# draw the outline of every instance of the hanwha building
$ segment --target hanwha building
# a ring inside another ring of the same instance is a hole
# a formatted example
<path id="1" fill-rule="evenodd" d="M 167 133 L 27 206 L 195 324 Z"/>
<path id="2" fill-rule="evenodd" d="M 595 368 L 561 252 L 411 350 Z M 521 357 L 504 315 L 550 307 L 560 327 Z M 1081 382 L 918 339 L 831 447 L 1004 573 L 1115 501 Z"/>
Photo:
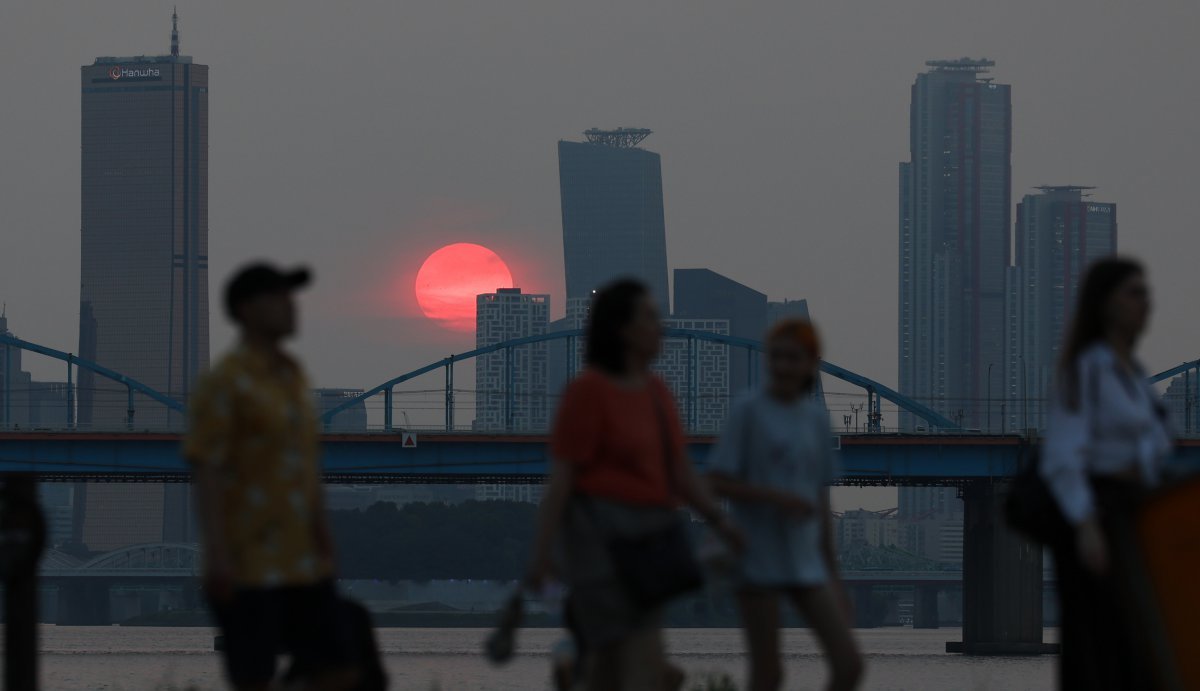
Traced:
<path id="1" fill-rule="evenodd" d="M 208 275 L 208 68 L 178 53 L 178 31 L 174 28 L 168 56 L 102 57 L 81 69 L 81 286 L 79 355 L 141 382 L 181 401 L 187 398 L 198 375 L 207 369 L 209 354 Z M 97 552 L 139 543 L 194 541 L 195 535 L 188 484 L 78 483 L 75 488 L 76 540 Z M 77 421 L 81 429 L 180 429 L 183 417 L 144 397 L 135 397 L 131 422 L 126 387 L 79 368 Z"/>
<path id="2" fill-rule="evenodd" d="M 82 68 L 81 217 L 81 287 L 79 355 L 135 379 L 178 400 L 186 400 L 197 376 L 207 368 L 209 353 L 208 276 L 208 67 L 178 53 L 178 31 L 173 29 L 170 55 L 102 58 Z M 107 429 L 128 427 L 130 415 L 126 387 L 83 370 L 79 372 L 78 421 L 81 428 Z M 182 426 L 181 416 L 140 395 L 134 401 L 133 427 L 140 430 Z"/>

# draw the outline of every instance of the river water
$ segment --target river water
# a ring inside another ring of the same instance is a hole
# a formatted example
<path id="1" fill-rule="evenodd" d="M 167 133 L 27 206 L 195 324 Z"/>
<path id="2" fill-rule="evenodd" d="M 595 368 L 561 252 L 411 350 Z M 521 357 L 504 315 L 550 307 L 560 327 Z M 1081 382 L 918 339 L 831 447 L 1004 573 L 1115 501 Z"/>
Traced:
<path id="1" fill-rule="evenodd" d="M 42 629 L 41 673 L 44 691 L 81 691 L 222 690 L 219 658 L 212 650 L 212 631 L 198 628 L 100 627 L 46 627 Z M 479 653 L 486 631 L 475 629 L 380 629 L 378 634 L 394 689 L 424 691 L 536 691 L 548 688 L 548 651 L 560 634 L 553 630 L 540 629 L 521 632 L 519 657 L 503 668 L 491 667 Z M 916 630 L 901 628 L 859 630 L 858 635 L 867 658 L 868 674 L 863 689 L 931 691 L 1015 691 L 1052 689 L 1056 657 L 1048 656 L 1025 658 L 971 658 L 943 652 L 946 640 L 961 640 L 960 629 Z M 696 679 L 703 674 L 728 673 L 741 683 L 743 675 L 743 643 L 736 629 L 678 629 L 667 632 L 672 658 Z M 825 671 L 817 647 L 806 630 L 787 630 L 784 645 L 788 689 L 821 689 Z M 1053 640 L 1054 631 L 1048 629 L 1046 640 Z"/>

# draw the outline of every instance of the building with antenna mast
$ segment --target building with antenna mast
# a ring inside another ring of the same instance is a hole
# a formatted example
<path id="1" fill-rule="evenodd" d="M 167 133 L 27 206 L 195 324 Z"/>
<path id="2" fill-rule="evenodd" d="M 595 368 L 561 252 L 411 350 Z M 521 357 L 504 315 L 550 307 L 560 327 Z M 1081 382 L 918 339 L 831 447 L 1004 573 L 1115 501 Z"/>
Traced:
<path id="1" fill-rule="evenodd" d="M 646 282 L 664 315 L 670 312 L 661 165 L 660 155 L 638 147 L 651 132 L 647 129 L 623 127 L 609 130 L 591 128 L 584 132 L 585 142 L 560 141 L 558 147 L 567 304 L 577 301 L 589 301 L 593 291 L 616 278 L 631 277 Z"/>
<path id="2" fill-rule="evenodd" d="M 208 271 L 208 67 L 180 54 L 178 16 L 173 12 L 169 55 L 100 58 L 81 68 L 81 235 L 80 356 L 124 373 L 180 401 L 187 398 L 198 375 L 207 369 L 209 356 Z M 81 370 L 78 424 L 98 428 L 124 424 L 127 414 L 124 388 Z M 160 406 L 137 404 L 136 428 L 179 427 L 184 420 Z"/>
<path id="3" fill-rule="evenodd" d="M 101 57 L 81 69 L 81 249 L 79 354 L 140 381 L 178 400 L 186 400 L 209 363 L 208 232 L 209 68 L 180 53 L 178 14 L 172 14 L 169 54 Z M 187 485 L 100 485 L 80 486 L 76 504 L 83 513 L 78 540 L 93 550 L 107 550 L 142 542 L 195 540 Z M 124 429 L 128 409 L 125 389 L 82 369 L 78 381 L 78 425 L 88 430 Z M 135 402 L 135 430 L 180 429 L 185 422 L 180 415 L 145 400 Z"/>

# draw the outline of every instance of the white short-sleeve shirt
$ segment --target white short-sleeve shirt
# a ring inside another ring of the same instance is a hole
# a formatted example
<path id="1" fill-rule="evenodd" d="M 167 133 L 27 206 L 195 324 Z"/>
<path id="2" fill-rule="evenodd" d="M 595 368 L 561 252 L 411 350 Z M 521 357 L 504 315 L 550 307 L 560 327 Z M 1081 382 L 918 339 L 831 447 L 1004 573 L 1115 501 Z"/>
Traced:
<path id="1" fill-rule="evenodd" d="M 793 493 L 819 506 L 824 488 L 835 480 L 839 474 L 826 410 L 812 397 L 804 397 L 792 403 L 781 403 L 762 390 L 747 395 L 735 403 L 726 428 L 711 457 L 709 469 L 751 484 Z M 731 519 L 746 535 L 746 548 L 741 560 L 741 577 L 746 584 L 770 586 L 815 585 L 827 582 L 829 575 L 821 549 L 822 518 L 817 514 L 800 520 L 772 505 L 731 500 Z"/>

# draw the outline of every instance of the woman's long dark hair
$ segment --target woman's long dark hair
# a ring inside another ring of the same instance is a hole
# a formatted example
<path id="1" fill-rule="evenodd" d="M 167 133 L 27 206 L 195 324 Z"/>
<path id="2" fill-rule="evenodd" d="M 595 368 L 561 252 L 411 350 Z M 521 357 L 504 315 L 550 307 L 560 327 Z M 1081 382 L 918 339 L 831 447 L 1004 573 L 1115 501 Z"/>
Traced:
<path id="1" fill-rule="evenodd" d="M 598 291 L 592 300 L 586 332 L 586 363 L 609 374 L 618 375 L 624 372 L 626 365 L 626 346 L 622 333 L 625 327 L 633 321 L 639 300 L 649 294 L 648 288 L 641 282 L 631 279 L 621 279 Z"/>
<path id="2" fill-rule="evenodd" d="M 1076 308 L 1068 336 L 1065 341 L 1059 364 L 1059 376 L 1068 407 L 1073 410 L 1078 408 L 1080 397 L 1080 388 L 1077 363 L 1080 356 L 1088 347 L 1106 338 L 1109 328 L 1107 311 L 1109 300 L 1120 285 L 1130 278 L 1145 273 L 1143 266 L 1135 260 L 1119 257 L 1098 260 L 1089 268 L 1082 283 Z"/>

